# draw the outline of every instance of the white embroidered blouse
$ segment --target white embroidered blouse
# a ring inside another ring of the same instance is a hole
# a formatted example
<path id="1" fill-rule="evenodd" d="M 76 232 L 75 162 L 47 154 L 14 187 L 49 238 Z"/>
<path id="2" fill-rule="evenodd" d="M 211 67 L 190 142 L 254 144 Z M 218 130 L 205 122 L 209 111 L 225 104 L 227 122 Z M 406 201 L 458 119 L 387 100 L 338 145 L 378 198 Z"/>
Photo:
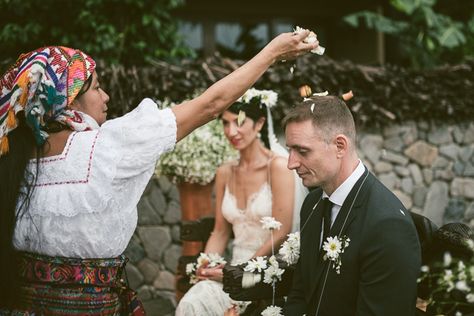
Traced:
<path id="1" fill-rule="evenodd" d="M 15 249 L 48 255 L 82 258 L 103 258 L 119 256 L 124 251 L 135 230 L 137 221 L 137 204 L 154 171 L 156 161 L 162 153 L 172 150 L 176 142 L 176 118 L 170 109 L 159 110 L 156 104 L 150 99 L 144 99 L 137 108 L 122 117 L 108 121 L 96 130 L 81 132 L 73 132 L 69 137 L 63 152 L 59 155 L 41 159 L 38 178 L 27 210 L 22 217 L 17 220 L 13 241 Z M 36 159 L 30 161 L 28 171 L 36 174 Z"/>

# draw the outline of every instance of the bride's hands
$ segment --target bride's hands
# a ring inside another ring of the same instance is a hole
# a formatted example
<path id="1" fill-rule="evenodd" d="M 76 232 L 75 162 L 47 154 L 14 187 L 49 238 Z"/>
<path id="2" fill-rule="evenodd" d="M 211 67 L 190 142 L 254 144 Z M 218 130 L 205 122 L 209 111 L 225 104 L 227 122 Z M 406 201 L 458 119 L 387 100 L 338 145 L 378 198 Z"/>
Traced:
<path id="1" fill-rule="evenodd" d="M 239 312 L 238 314 L 237 309 L 235 305 L 233 305 L 233 306 L 226 310 L 224 314 L 224 316 L 239 316 Z"/>
<path id="2" fill-rule="evenodd" d="M 223 264 L 217 266 L 213 268 L 201 268 L 196 271 L 196 275 L 199 280 L 212 280 L 220 282 L 222 282 L 223 278 L 223 269 L 224 265 Z"/>
<path id="3" fill-rule="evenodd" d="M 319 46 L 319 42 L 317 41 L 313 43 L 304 43 L 304 41 L 309 34 L 310 34 L 310 30 L 305 30 L 298 33 L 295 32 L 291 33 L 283 33 L 274 38 L 264 49 L 269 51 L 274 56 L 275 60 L 284 60 L 293 59 L 301 55 L 309 52 Z"/>

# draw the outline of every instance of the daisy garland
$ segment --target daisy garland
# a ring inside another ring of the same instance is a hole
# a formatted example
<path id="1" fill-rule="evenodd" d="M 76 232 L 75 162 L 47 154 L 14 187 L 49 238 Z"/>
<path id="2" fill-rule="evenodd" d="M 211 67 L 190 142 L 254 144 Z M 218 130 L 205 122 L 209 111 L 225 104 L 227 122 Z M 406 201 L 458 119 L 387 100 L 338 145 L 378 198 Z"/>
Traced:
<path id="1" fill-rule="evenodd" d="M 262 228 L 270 231 L 271 235 L 272 255 L 269 259 L 270 267 L 265 270 L 264 277 L 264 283 L 271 284 L 272 286 L 272 304 L 263 311 L 261 315 L 264 316 L 277 316 L 281 315 L 281 308 L 275 305 L 275 299 L 276 281 L 281 280 L 281 276 L 284 272 L 284 270 L 280 269 L 277 261 L 274 255 L 274 245 L 273 230 L 278 229 L 282 226 L 281 222 L 277 221 L 272 217 L 263 217 L 261 220 Z"/>

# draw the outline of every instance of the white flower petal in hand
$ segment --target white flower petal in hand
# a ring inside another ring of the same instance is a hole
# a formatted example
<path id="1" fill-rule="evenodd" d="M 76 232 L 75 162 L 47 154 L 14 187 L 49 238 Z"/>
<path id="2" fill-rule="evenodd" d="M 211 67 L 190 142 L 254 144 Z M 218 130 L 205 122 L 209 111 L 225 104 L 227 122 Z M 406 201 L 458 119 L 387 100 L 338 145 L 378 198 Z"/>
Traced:
<path id="1" fill-rule="evenodd" d="M 262 223 L 262 227 L 263 229 L 272 230 L 276 229 L 277 231 L 282 225 L 282 223 L 278 221 L 275 220 L 274 217 L 264 217 L 259 221 Z"/>
<path id="2" fill-rule="evenodd" d="M 306 43 L 315 43 L 317 40 L 317 36 L 312 30 L 308 35 L 303 42 Z M 325 48 L 321 46 L 319 46 L 314 49 L 310 51 L 313 53 L 315 53 L 319 55 L 323 55 L 325 51 Z M 306 29 L 296 26 L 294 33 L 298 34 L 306 30 Z"/>

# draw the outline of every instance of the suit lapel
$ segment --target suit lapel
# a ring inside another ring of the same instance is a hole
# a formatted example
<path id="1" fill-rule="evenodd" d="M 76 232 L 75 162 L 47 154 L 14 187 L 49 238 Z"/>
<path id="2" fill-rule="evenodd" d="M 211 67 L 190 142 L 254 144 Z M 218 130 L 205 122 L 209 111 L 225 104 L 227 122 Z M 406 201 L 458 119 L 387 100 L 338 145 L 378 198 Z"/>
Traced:
<path id="1" fill-rule="evenodd" d="M 330 232 L 330 236 L 341 236 L 342 234 L 359 213 L 358 209 L 364 199 L 365 193 L 367 186 L 361 187 L 364 183 L 369 175 L 367 168 L 365 170 L 361 177 L 358 180 L 347 196 L 336 218 L 334 223 L 331 227 Z"/>
<path id="2" fill-rule="evenodd" d="M 358 214 L 365 198 L 366 193 L 368 192 L 367 188 L 371 185 L 368 183 L 373 181 L 373 178 L 366 168 L 362 175 L 351 190 L 344 202 L 330 230 L 330 236 L 342 236 L 347 229 Z M 323 252 L 321 249 L 321 254 L 317 251 L 314 252 L 314 259 L 312 257 L 310 270 L 314 271 L 311 275 L 311 281 L 310 296 L 313 295 L 316 288 L 320 286 L 321 278 L 325 271 L 330 268 L 329 265 L 329 260 L 323 260 Z M 317 240 L 319 245 L 321 226 L 321 218 L 322 220 L 321 209 L 318 213 L 320 218 L 318 229 L 315 230 L 318 236 L 314 236 L 314 240 Z"/>
<path id="3" fill-rule="evenodd" d="M 314 216 L 314 220 L 311 224 L 312 229 L 309 238 L 305 238 L 308 244 L 305 249 L 308 249 L 310 254 L 309 268 L 310 276 L 311 276 L 310 291 L 309 293 L 313 293 L 316 287 L 325 263 L 321 258 L 320 251 L 320 244 L 322 221 L 322 202 L 316 208 Z"/>

